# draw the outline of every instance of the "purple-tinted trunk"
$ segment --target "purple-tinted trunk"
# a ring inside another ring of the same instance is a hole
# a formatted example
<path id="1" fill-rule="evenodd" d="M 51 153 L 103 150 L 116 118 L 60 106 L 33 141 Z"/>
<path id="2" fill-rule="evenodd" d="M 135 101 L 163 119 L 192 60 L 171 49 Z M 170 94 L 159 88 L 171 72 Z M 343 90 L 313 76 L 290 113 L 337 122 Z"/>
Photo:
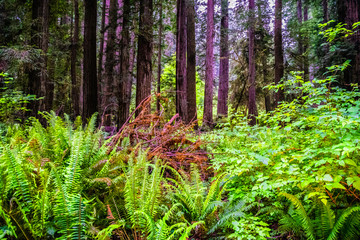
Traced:
<path id="1" fill-rule="evenodd" d="M 188 109 L 187 123 L 189 123 L 197 120 L 196 97 L 196 54 L 195 31 L 195 5 L 194 0 L 187 0 L 187 73 L 187 111 Z M 195 128 L 197 128 L 197 124 L 196 122 Z"/>
<path id="2" fill-rule="evenodd" d="M 185 121 L 187 120 L 187 97 L 186 60 L 187 43 L 186 26 L 186 0 L 177 0 L 177 30 L 176 53 L 176 111 L 179 115 L 182 120 Z"/>
<path id="3" fill-rule="evenodd" d="M 220 59 L 219 80 L 218 99 L 217 112 L 218 116 L 228 116 L 228 105 L 227 105 L 229 86 L 229 60 L 228 37 L 228 27 L 229 23 L 228 14 L 228 0 L 221 0 L 221 23 L 220 34 L 221 32 L 220 39 Z"/>
<path id="4" fill-rule="evenodd" d="M 205 64 L 206 68 L 205 79 L 205 88 L 204 105 L 203 122 L 204 126 L 212 128 L 213 126 L 213 72 L 214 56 L 213 52 L 214 24 L 214 0 L 207 0 L 207 26 L 206 49 L 206 55 Z"/>
<path id="5" fill-rule="evenodd" d="M 255 0 L 249 0 L 249 13 L 250 11 L 249 20 L 249 33 L 248 31 L 249 37 L 249 94 L 248 109 L 248 113 L 249 125 L 252 126 L 256 124 L 257 109 L 256 102 L 256 92 L 255 71 L 255 60 L 256 62 L 255 55 L 255 15 L 254 17 L 255 11 Z"/>
<path id="6" fill-rule="evenodd" d="M 149 97 L 151 93 L 152 71 L 152 28 L 153 24 L 152 15 L 153 0 L 141 0 L 140 3 L 139 30 L 138 43 L 137 66 L 137 75 L 136 98 L 136 106 L 140 105 L 140 104 L 145 98 Z M 150 113 L 150 105 L 148 110 Z M 135 113 L 138 115 L 139 112 Z"/>
<path id="7" fill-rule="evenodd" d="M 275 3 L 275 19 L 274 36 L 274 40 L 275 62 L 275 84 L 279 84 L 283 76 L 284 72 L 283 48 L 282 43 L 282 0 L 276 0 Z M 275 106 L 277 106 L 280 102 L 284 100 L 284 93 L 282 89 L 278 89 L 278 90 L 275 94 Z"/>

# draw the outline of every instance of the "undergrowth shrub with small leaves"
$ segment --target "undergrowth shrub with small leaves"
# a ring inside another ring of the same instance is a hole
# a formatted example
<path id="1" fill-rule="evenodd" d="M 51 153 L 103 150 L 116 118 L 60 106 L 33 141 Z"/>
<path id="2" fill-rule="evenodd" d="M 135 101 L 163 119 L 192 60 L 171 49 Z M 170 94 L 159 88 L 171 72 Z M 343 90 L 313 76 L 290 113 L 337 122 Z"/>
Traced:
<path id="1" fill-rule="evenodd" d="M 235 126 L 225 124 L 223 129 L 205 135 L 204 139 L 214 143 L 208 145 L 207 151 L 214 153 L 213 168 L 227 172 L 232 176 L 227 188 L 230 198 L 240 199 L 247 198 L 252 202 L 259 202 L 259 208 L 270 206 L 278 207 L 284 203 L 278 199 L 278 192 L 285 192 L 307 198 L 315 197 L 324 204 L 328 204 L 333 208 L 347 208 L 359 205 L 360 201 L 360 147 L 359 143 L 360 135 L 360 101 L 359 103 L 360 93 L 357 85 L 353 85 L 352 92 L 337 87 L 333 87 L 336 75 L 347 67 L 350 62 L 346 62 L 342 65 L 333 66 L 328 69 L 330 74 L 326 79 L 309 82 L 304 82 L 300 76 L 294 74 L 291 80 L 275 87 L 295 90 L 299 97 L 290 102 L 284 102 L 275 110 L 267 114 L 263 113 L 258 118 L 258 126 L 248 127 L 246 119 Z M 277 220 L 268 215 L 261 219 L 274 224 Z M 307 202 L 308 206 L 312 206 L 313 202 Z M 257 215 L 257 210 L 252 212 Z"/>

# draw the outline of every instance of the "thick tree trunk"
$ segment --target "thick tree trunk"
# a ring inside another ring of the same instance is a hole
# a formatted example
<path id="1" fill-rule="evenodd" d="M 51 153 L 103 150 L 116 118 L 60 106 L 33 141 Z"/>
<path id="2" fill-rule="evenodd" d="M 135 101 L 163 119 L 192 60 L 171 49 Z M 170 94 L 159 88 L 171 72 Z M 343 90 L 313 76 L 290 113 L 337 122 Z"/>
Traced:
<path id="1" fill-rule="evenodd" d="M 183 121 L 187 121 L 187 84 L 186 61 L 187 42 L 186 27 L 186 0 L 177 0 L 177 30 L 176 53 L 176 111 L 179 115 Z"/>
<path id="2" fill-rule="evenodd" d="M 304 81 L 309 81 L 309 61 L 307 52 L 309 47 L 309 39 L 308 32 L 306 32 L 304 38 L 304 51 L 303 55 L 304 63 Z M 305 0 L 304 3 L 304 22 L 308 21 L 308 17 L 309 5 L 308 0 Z"/>
<path id="3" fill-rule="evenodd" d="M 104 52 L 104 48 L 105 42 L 104 44 L 105 38 L 105 20 L 108 16 L 107 17 L 106 12 L 107 0 L 103 0 L 102 5 L 101 25 L 100 30 L 100 41 L 98 63 L 97 77 L 98 81 L 98 104 L 99 112 L 103 112 L 102 106 L 103 88 L 102 84 L 103 80 L 102 81 L 103 72 Z"/>
<path id="4" fill-rule="evenodd" d="M 189 123 L 197 120 L 197 116 L 196 89 L 196 54 L 195 31 L 195 4 L 194 0 L 187 0 L 187 69 L 186 73 L 187 85 L 187 112 L 188 110 L 187 119 L 187 123 Z M 196 125 L 195 127 L 197 127 L 197 123 Z"/>
<path id="5" fill-rule="evenodd" d="M 352 59 L 351 60 L 351 67 L 350 67 L 344 71 L 344 79 L 345 87 L 351 90 L 350 83 L 356 83 L 360 84 L 360 33 L 359 31 L 350 37 L 349 36 L 349 41 L 353 44 L 354 48 L 354 54 L 348 58 Z M 338 2 L 337 8 L 338 10 L 338 22 L 342 22 L 347 24 L 347 28 L 351 29 L 353 24 L 360 21 L 360 2 L 357 0 L 343 0 Z"/>
<path id="6" fill-rule="evenodd" d="M 228 38 L 228 0 L 221 0 L 221 12 L 220 45 L 220 59 L 219 80 L 218 99 L 217 112 L 218 116 L 228 116 L 228 107 L 227 103 L 229 87 L 229 61 Z"/>
<path id="7" fill-rule="evenodd" d="M 157 93 L 160 94 L 161 90 L 161 65 L 162 47 L 162 8 L 162 3 L 160 0 L 159 5 L 160 3 L 159 18 L 159 22 L 158 41 L 158 63 L 157 80 Z M 157 112 L 160 113 L 160 99 L 158 96 L 157 101 Z"/>
<path id="8" fill-rule="evenodd" d="M 206 50 L 206 56 L 205 63 L 206 67 L 205 80 L 205 88 L 204 105 L 203 124 L 211 128 L 213 127 L 213 72 L 214 56 L 213 52 L 214 24 L 214 0 L 207 0 L 207 27 Z"/>
<path id="9" fill-rule="evenodd" d="M 252 126 L 256 124 L 257 109 L 256 102 L 256 92 L 255 71 L 255 60 L 256 62 L 255 55 L 255 15 L 254 17 L 255 11 L 254 13 L 255 5 L 255 0 L 249 0 L 249 9 L 250 13 L 249 18 L 249 26 L 250 24 L 249 31 L 249 94 L 248 109 L 248 113 L 249 125 Z"/>
<path id="10" fill-rule="evenodd" d="M 275 84 L 279 84 L 283 76 L 284 72 L 283 46 L 282 45 L 282 0 L 276 0 L 275 3 L 275 18 L 274 39 L 275 61 Z M 278 89 L 278 90 L 275 94 L 275 106 L 276 106 L 280 103 L 278 102 L 284 101 L 284 93 L 282 89 Z"/>
<path id="11" fill-rule="evenodd" d="M 31 33 L 32 37 L 31 40 L 31 44 L 37 47 L 37 48 L 41 48 L 41 40 L 40 36 L 41 30 L 41 23 L 43 6 L 42 1 L 38 0 L 33 0 L 32 7 L 32 20 Z M 28 76 L 29 76 L 28 89 L 28 94 L 36 95 L 38 97 L 43 97 L 41 90 L 41 77 L 40 79 L 41 70 L 37 68 L 33 68 L 35 69 L 30 70 Z M 38 112 L 40 109 L 40 105 L 41 107 L 40 101 L 44 101 L 42 100 L 38 101 L 33 101 L 30 105 L 30 109 L 33 111 L 29 114 L 36 117 Z"/>
<path id="12" fill-rule="evenodd" d="M 48 60 L 47 56 L 49 43 L 49 22 L 50 4 L 50 0 L 43 0 L 43 5 L 42 14 L 43 12 L 42 21 L 42 32 L 41 47 L 43 55 L 42 57 L 42 61 L 43 65 L 41 69 L 40 81 L 41 83 L 41 92 L 45 98 L 44 99 L 43 104 L 44 105 L 40 106 L 40 110 L 44 110 L 49 111 L 52 109 L 54 92 L 53 94 L 54 87 L 54 83 L 53 80 L 48 78 L 47 65 Z"/>
<path id="13" fill-rule="evenodd" d="M 107 40 L 106 48 L 105 53 L 105 77 L 104 90 L 102 100 L 103 100 L 102 104 L 102 108 L 104 112 L 105 116 L 105 120 L 104 125 L 109 127 L 111 124 L 111 118 L 115 116 L 115 112 L 116 100 L 114 84 L 115 78 L 114 73 L 116 58 L 115 60 L 116 46 L 116 39 L 117 17 L 117 0 L 110 0 L 109 13 L 109 22 Z"/>
<path id="14" fill-rule="evenodd" d="M 140 0 L 139 30 L 138 43 L 137 66 L 137 75 L 136 98 L 136 106 L 138 106 L 143 100 L 151 95 L 152 69 L 152 27 L 153 23 L 152 14 L 153 0 Z M 150 113 L 150 105 L 148 110 Z M 138 115 L 139 111 L 135 114 Z"/>
<path id="15" fill-rule="evenodd" d="M 118 124 L 120 128 L 126 121 L 129 116 L 130 103 L 131 97 L 131 87 L 132 83 L 131 78 L 131 73 L 129 69 L 130 61 L 130 35 L 129 31 L 130 25 L 130 0 L 124 0 L 123 5 L 122 29 L 121 33 L 120 48 L 120 70 L 119 89 L 120 93 L 119 104 L 119 119 Z"/>
<path id="16" fill-rule="evenodd" d="M 323 23 L 325 23 L 329 21 L 328 8 L 328 0 L 322 0 L 323 14 Z"/>
<path id="17" fill-rule="evenodd" d="M 303 37 L 301 34 L 300 28 L 302 24 L 303 20 L 302 4 L 302 0 L 297 0 L 297 16 L 299 27 L 298 43 L 298 47 L 299 65 L 299 71 L 304 71 L 304 66 L 303 55 L 304 51 L 303 42 Z"/>
<path id="18" fill-rule="evenodd" d="M 97 0 L 85 0 L 84 3 L 85 7 L 84 30 L 84 43 L 83 66 L 83 121 L 86 121 L 86 119 L 91 117 L 94 113 L 98 111 L 98 102 L 97 95 L 98 93 L 96 59 L 96 35 L 97 13 Z"/>
<path id="19" fill-rule="evenodd" d="M 79 115 L 80 115 L 79 98 L 79 83 L 77 79 L 77 52 L 79 45 L 79 11 L 78 0 L 73 0 L 74 6 L 74 29 L 72 42 L 71 49 L 71 72 L 72 90 L 71 94 L 72 104 L 73 113 L 75 117 Z"/>

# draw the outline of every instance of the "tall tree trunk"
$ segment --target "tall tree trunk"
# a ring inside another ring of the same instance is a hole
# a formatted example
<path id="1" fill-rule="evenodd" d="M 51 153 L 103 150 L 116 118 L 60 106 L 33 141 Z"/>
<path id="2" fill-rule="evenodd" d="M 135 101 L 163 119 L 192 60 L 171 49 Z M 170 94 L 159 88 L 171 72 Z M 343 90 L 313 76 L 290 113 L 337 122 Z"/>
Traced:
<path id="1" fill-rule="evenodd" d="M 91 117 L 94 113 L 98 111 L 97 96 L 98 93 L 96 60 L 96 34 L 97 12 L 97 0 L 85 0 L 84 3 L 85 7 L 84 30 L 84 43 L 83 66 L 83 121 L 86 121 L 86 119 Z"/>
<path id="2" fill-rule="evenodd" d="M 229 61 L 228 38 L 228 0 L 221 0 L 221 23 L 220 34 L 221 32 L 220 39 L 220 59 L 219 80 L 218 99 L 217 112 L 218 116 L 228 116 L 228 107 L 227 103 L 229 87 Z"/>
<path id="3" fill-rule="evenodd" d="M 40 78 L 41 86 L 41 92 L 45 98 L 44 99 L 43 106 L 40 107 L 40 110 L 44 110 L 49 111 L 52 109 L 53 101 L 53 96 L 54 84 L 53 80 L 48 78 L 47 65 L 48 60 L 47 56 L 49 43 L 49 22 L 50 4 L 50 0 L 43 0 L 43 6 L 42 13 L 43 11 L 42 22 L 42 32 L 41 47 L 43 55 L 42 60 L 43 65 L 41 69 L 41 74 Z"/>
<path id="4" fill-rule="evenodd" d="M 351 89 L 350 84 L 352 83 L 356 83 L 360 84 L 360 33 L 359 31 L 347 39 L 352 43 L 354 47 L 353 54 L 352 56 L 345 56 L 351 59 L 351 67 L 350 67 L 344 71 L 344 75 L 345 85 L 346 88 Z M 360 21 L 360 2 L 357 0 L 343 0 L 338 2 L 337 8 L 338 10 L 338 21 L 342 22 L 347 24 L 346 27 L 351 30 L 353 24 Z"/>
<path id="5" fill-rule="evenodd" d="M 126 121 L 129 116 L 129 113 L 131 96 L 132 76 L 129 68 L 130 62 L 130 35 L 129 31 L 130 25 L 130 16 L 131 12 L 130 5 L 130 0 L 123 0 L 123 8 L 122 27 L 120 45 L 120 68 L 121 74 L 120 72 L 119 87 L 120 94 L 119 103 L 119 120 L 118 124 L 120 128 Z"/>
<path id="6" fill-rule="evenodd" d="M 114 110 L 116 102 L 114 102 L 116 98 L 114 95 L 114 91 L 115 89 L 113 85 L 115 80 L 114 75 L 115 61 L 116 61 L 115 57 L 116 49 L 115 51 L 116 45 L 116 40 L 117 18 L 117 0 L 110 0 L 109 13 L 109 22 L 107 40 L 106 48 L 105 53 L 105 79 L 104 90 L 102 99 L 103 101 L 102 108 L 105 113 L 105 119 L 104 126 L 111 126 L 111 118 L 116 115 Z"/>
<path id="7" fill-rule="evenodd" d="M 194 0 L 187 0 L 187 69 L 186 73 L 187 85 L 187 123 L 197 120 L 197 116 L 196 89 L 196 59 L 195 26 L 195 14 L 196 16 L 195 8 L 195 4 Z M 195 126 L 197 128 L 197 122 Z"/>
<path id="8" fill-rule="evenodd" d="M 255 32 L 255 0 L 249 0 L 249 9 L 250 13 L 249 18 L 249 94 L 248 109 L 248 113 L 249 125 L 252 126 L 256 124 L 257 109 L 256 102 L 256 92 L 255 71 Z"/>
<path id="9" fill-rule="evenodd" d="M 31 33 L 32 37 L 31 40 L 31 44 L 35 46 L 40 49 L 41 47 L 41 40 L 40 36 L 41 30 L 41 24 L 43 5 L 43 1 L 37 0 L 33 0 L 32 5 L 32 20 Z M 31 70 L 30 69 L 28 76 L 29 76 L 28 89 L 28 94 L 36 95 L 38 97 L 43 97 L 43 96 L 41 92 L 41 81 L 40 76 L 41 72 L 39 68 L 35 68 Z M 30 115 L 35 116 L 37 116 L 37 112 L 41 109 L 39 107 L 41 106 L 40 101 L 44 101 L 42 100 L 38 101 L 33 101 L 30 105 L 30 109 L 32 109 L 32 113 L 30 113 Z"/>
<path id="10" fill-rule="evenodd" d="M 214 58 L 213 49 L 214 27 L 214 0 L 207 0 L 207 27 L 206 50 L 206 56 L 205 63 L 206 67 L 205 80 L 205 88 L 204 105 L 203 124 L 208 127 L 212 128 L 213 124 L 213 70 Z"/>
<path id="11" fill-rule="evenodd" d="M 297 0 L 297 17 L 299 26 L 298 45 L 299 66 L 299 71 L 304 71 L 304 66 L 303 55 L 304 51 L 303 42 L 303 38 L 302 33 L 300 29 L 303 21 L 302 6 L 302 0 Z"/>
<path id="12" fill-rule="evenodd" d="M 100 33 L 100 41 L 98 63 L 97 77 L 98 81 L 98 104 L 99 112 L 103 112 L 102 105 L 103 90 L 102 81 L 103 72 L 104 52 L 104 48 L 105 42 L 104 44 L 105 38 L 105 20 L 107 17 L 106 12 L 107 0 L 103 0 L 102 5 L 102 9 Z"/>
<path id="13" fill-rule="evenodd" d="M 307 52 L 309 47 L 309 35 L 307 30 L 303 39 L 304 41 L 303 60 L 304 58 L 304 81 L 309 81 L 309 61 Z M 309 4 L 308 0 L 304 0 L 304 22 L 308 21 L 308 18 Z"/>
<path id="14" fill-rule="evenodd" d="M 328 8 L 328 0 L 322 0 L 323 14 L 323 23 L 325 23 L 329 21 Z"/>
<path id="15" fill-rule="evenodd" d="M 73 113 L 75 117 L 79 115 L 80 114 L 79 99 L 79 83 L 77 79 L 77 52 L 79 45 L 79 11 L 78 0 L 73 0 L 74 8 L 74 29 L 72 42 L 71 49 L 71 76 L 72 86 L 71 90 L 72 90 L 71 94 L 72 104 Z"/>
<path id="16" fill-rule="evenodd" d="M 153 36 L 152 31 L 153 21 L 152 16 L 153 0 L 140 0 L 139 30 L 138 43 L 137 66 L 137 75 L 136 98 L 136 106 L 138 106 L 143 100 L 151 95 L 152 68 L 152 40 Z M 150 105 L 148 110 L 150 113 Z M 135 114 L 138 115 L 139 111 Z"/>
<path id="17" fill-rule="evenodd" d="M 159 9 L 160 7 L 159 14 L 159 23 L 158 42 L 158 63 L 157 80 L 157 93 L 160 94 L 161 88 L 161 65 L 162 47 L 162 21 L 163 23 L 162 14 L 162 3 L 160 0 L 159 5 L 160 3 Z M 160 99 L 158 96 L 157 101 L 157 112 L 160 113 Z"/>
<path id="18" fill-rule="evenodd" d="M 180 117 L 183 121 L 187 121 L 187 91 L 186 56 L 187 46 L 186 23 L 186 0 L 177 0 L 177 30 L 176 53 L 176 111 Z"/>
<path id="19" fill-rule="evenodd" d="M 283 76 L 284 72 L 283 46 L 282 45 L 282 0 L 276 0 L 275 3 L 275 22 L 274 35 L 275 67 L 275 84 L 279 84 Z M 275 106 L 276 106 L 280 103 L 278 102 L 284 101 L 284 93 L 282 89 L 278 89 L 278 90 L 275 94 Z"/>

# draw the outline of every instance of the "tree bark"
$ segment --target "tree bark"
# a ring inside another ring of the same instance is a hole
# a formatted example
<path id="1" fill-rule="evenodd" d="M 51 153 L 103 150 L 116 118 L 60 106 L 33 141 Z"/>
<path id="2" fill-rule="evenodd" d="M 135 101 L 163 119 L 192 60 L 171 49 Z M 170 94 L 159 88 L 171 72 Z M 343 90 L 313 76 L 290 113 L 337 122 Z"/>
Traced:
<path id="1" fill-rule="evenodd" d="M 129 115 L 130 104 L 131 96 L 131 88 L 132 84 L 131 77 L 131 73 L 129 69 L 130 61 L 130 35 L 129 31 L 130 25 L 130 16 L 131 12 L 130 5 L 130 0 L 123 0 L 123 8 L 122 27 L 120 45 L 120 69 L 121 73 L 118 75 L 120 76 L 119 83 L 120 98 L 119 99 L 119 117 L 118 124 L 120 128 L 126 121 Z"/>
<path id="2" fill-rule="evenodd" d="M 116 39 L 117 17 L 117 0 L 110 0 L 109 13 L 109 22 L 107 40 L 105 55 L 106 62 L 105 63 L 105 81 L 104 85 L 105 89 L 104 90 L 102 100 L 103 100 L 102 107 L 105 115 L 105 119 L 104 126 L 110 126 L 112 122 L 110 118 L 115 117 L 116 113 L 114 109 L 115 109 L 116 103 L 115 89 L 113 85 L 115 80 L 114 75 L 114 71 L 116 59 L 115 60 L 116 46 Z"/>
<path id="3" fill-rule="evenodd" d="M 206 56 L 205 63 L 206 67 L 205 80 L 205 88 L 204 105 L 203 124 L 208 127 L 213 128 L 213 72 L 214 56 L 213 52 L 214 24 L 214 0 L 207 0 L 207 27 L 206 50 Z"/>
<path id="4" fill-rule="evenodd" d="M 180 117 L 183 121 L 187 121 L 187 84 L 186 61 L 187 42 L 186 21 L 186 0 L 177 0 L 177 30 L 176 53 L 176 111 Z"/>
<path id="5" fill-rule="evenodd" d="M 307 52 L 309 47 L 309 39 L 308 32 L 306 32 L 304 38 L 303 37 L 304 43 L 303 57 L 304 61 L 304 81 L 309 81 L 309 61 Z M 308 0 L 304 0 L 304 22 L 308 21 L 308 17 L 309 5 Z"/>
<path id="6" fill-rule="evenodd" d="M 186 75 L 187 83 L 187 109 L 188 113 L 186 122 L 189 123 L 197 120 L 197 116 L 196 89 L 196 49 L 195 36 L 196 38 L 195 31 L 195 14 L 196 16 L 195 8 L 195 4 L 194 0 L 187 0 L 187 68 L 186 72 L 187 76 Z M 195 126 L 197 128 L 197 122 Z"/>
<path id="7" fill-rule="evenodd" d="M 329 21 L 328 8 L 328 0 L 322 0 L 323 14 L 323 23 L 325 23 Z"/>
<path id="8" fill-rule="evenodd" d="M 303 40 L 302 34 L 300 28 L 302 24 L 303 20 L 302 4 L 302 0 L 297 0 L 297 16 L 299 27 L 298 43 L 298 47 L 299 65 L 299 71 L 303 72 L 304 71 L 304 67 L 303 54 L 304 53 Z"/>
<path id="9" fill-rule="evenodd" d="M 160 7 L 159 14 L 159 23 L 158 42 L 158 63 L 157 80 L 157 93 L 160 94 L 161 90 L 161 65 L 162 47 L 162 8 L 162 3 L 160 0 L 159 5 L 160 3 L 159 9 Z M 161 98 L 157 97 L 157 112 L 160 113 L 160 99 Z"/>
<path id="10" fill-rule="evenodd" d="M 228 0 L 221 0 L 221 23 L 220 34 L 221 32 L 220 39 L 220 59 L 219 80 L 218 99 L 217 112 L 218 116 L 228 116 L 228 107 L 227 103 L 229 87 L 229 61 L 228 38 Z"/>
<path id="11" fill-rule="evenodd" d="M 274 40 L 275 62 L 275 84 L 279 84 L 283 76 L 284 72 L 283 46 L 282 45 L 282 0 L 276 0 L 275 3 L 275 19 L 274 36 Z M 278 90 L 275 94 L 275 106 L 276 106 L 280 103 L 278 102 L 284 101 L 284 93 L 282 89 L 278 89 Z"/>
<path id="12" fill-rule="evenodd" d="M 153 0 L 140 0 L 139 30 L 138 43 L 137 66 L 137 75 L 136 98 L 136 106 L 140 105 L 143 100 L 151 95 L 152 68 L 152 29 L 153 23 L 152 14 Z M 150 112 L 150 105 L 147 110 Z M 139 111 L 135 114 L 138 115 Z"/>
<path id="13" fill-rule="evenodd" d="M 105 42 L 104 44 L 105 38 L 105 20 L 107 17 L 106 12 L 107 0 L 103 0 L 102 5 L 101 25 L 100 30 L 100 40 L 98 64 L 97 76 L 98 82 L 98 104 L 99 112 L 102 112 L 102 102 L 101 98 L 103 97 L 103 95 L 102 76 L 103 72 L 104 48 Z"/>
<path id="14" fill-rule="evenodd" d="M 52 109 L 54 92 L 53 94 L 54 86 L 53 80 L 48 78 L 47 65 L 48 60 L 47 56 L 49 43 L 49 22 L 50 4 L 50 0 L 43 0 L 42 19 L 42 32 L 41 47 L 43 56 L 42 57 L 42 61 L 43 65 L 41 69 L 41 74 L 40 78 L 41 86 L 41 93 L 43 94 L 44 98 L 43 104 L 44 105 L 40 106 L 40 110 L 50 111 Z"/>
<path id="15" fill-rule="evenodd" d="M 83 121 L 86 121 L 86 119 L 91 117 L 94 113 L 98 111 L 98 106 L 97 95 L 98 93 L 96 59 L 96 35 L 97 13 L 97 0 L 84 0 L 85 9 L 84 28 L 83 63 Z"/>
<path id="16" fill-rule="evenodd" d="M 32 36 L 31 40 L 31 44 L 35 46 L 40 49 L 41 47 L 41 40 L 40 36 L 41 30 L 41 23 L 43 4 L 42 6 L 42 1 L 38 0 L 33 0 L 32 5 L 32 17 L 31 34 Z M 38 97 L 43 97 L 41 90 L 41 78 L 40 80 L 41 69 L 37 68 L 34 68 L 29 71 L 28 94 L 35 95 Z M 40 109 L 41 103 L 40 105 L 40 101 L 34 101 L 29 104 L 32 111 L 30 114 L 32 116 L 37 116 L 37 114 Z"/>
<path id="17" fill-rule="evenodd" d="M 71 70 L 72 92 L 71 97 L 72 101 L 72 105 L 73 113 L 75 117 L 79 115 L 80 114 L 79 101 L 79 83 L 77 79 L 77 52 L 79 45 L 79 13 L 78 0 L 74 0 L 73 2 L 74 6 L 74 29 L 72 42 L 71 49 Z"/>
<path id="18" fill-rule="evenodd" d="M 257 110 L 256 101 L 256 92 L 255 71 L 255 60 L 256 62 L 255 55 L 255 15 L 254 17 L 255 11 L 255 0 L 249 0 L 249 9 L 250 13 L 249 18 L 249 91 L 248 112 L 249 125 L 253 127 L 256 123 Z"/>

